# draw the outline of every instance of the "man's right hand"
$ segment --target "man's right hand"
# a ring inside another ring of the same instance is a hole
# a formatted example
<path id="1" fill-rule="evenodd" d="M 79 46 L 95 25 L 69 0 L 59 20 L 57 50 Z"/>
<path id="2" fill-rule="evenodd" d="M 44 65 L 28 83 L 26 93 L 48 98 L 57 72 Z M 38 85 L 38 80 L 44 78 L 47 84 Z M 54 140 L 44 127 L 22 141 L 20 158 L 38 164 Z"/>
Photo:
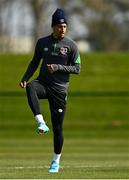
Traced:
<path id="1" fill-rule="evenodd" d="M 19 85 L 20 85 L 21 88 L 26 88 L 27 82 L 25 81 L 21 81 Z"/>

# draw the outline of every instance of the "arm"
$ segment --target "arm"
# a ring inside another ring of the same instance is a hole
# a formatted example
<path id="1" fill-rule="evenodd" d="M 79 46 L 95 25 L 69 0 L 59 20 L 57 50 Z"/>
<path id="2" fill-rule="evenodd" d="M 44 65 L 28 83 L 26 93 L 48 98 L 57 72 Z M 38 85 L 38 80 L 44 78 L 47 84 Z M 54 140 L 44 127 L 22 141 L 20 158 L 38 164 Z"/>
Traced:
<path id="1" fill-rule="evenodd" d="M 79 74 L 81 69 L 81 61 L 78 49 L 76 44 L 74 44 L 76 43 L 72 44 L 71 48 L 71 52 L 68 58 L 69 58 L 69 63 L 68 65 L 54 64 L 49 64 L 47 65 L 48 67 L 49 72 L 51 73 L 58 72 L 56 71 L 61 72 L 75 74 Z"/>
<path id="2" fill-rule="evenodd" d="M 54 72 L 59 71 L 57 72 L 62 72 L 74 74 L 79 74 L 80 73 L 81 65 L 76 63 L 76 64 L 68 66 L 64 65 L 56 64 L 47 65 L 49 66 L 49 72 L 53 73 Z"/>
<path id="3" fill-rule="evenodd" d="M 31 62 L 30 62 L 26 71 L 22 78 L 21 83 L 20 81 L 20 86 L 23 88 L 25 88 L 28 80 L 30 79 L 36 70 L 40 62 L 42 56 L 40 50 L 40 42 L 38 41 L 35 48 L 35 52 Z"/>

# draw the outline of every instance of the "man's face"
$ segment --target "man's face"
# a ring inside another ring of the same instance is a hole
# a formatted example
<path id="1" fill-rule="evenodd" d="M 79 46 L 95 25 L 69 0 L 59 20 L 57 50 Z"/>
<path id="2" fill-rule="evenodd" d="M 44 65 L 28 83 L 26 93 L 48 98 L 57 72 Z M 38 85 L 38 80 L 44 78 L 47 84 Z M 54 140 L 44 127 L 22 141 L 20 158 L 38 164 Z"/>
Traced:
<path id="1" fill-rule="evenodd" d="M 67 30 L 67 24 L 63 23 L 62 24 L 58 24 L 53 27 L 53 35 L 58 38 L 63 38 L 64 37 Z"/>

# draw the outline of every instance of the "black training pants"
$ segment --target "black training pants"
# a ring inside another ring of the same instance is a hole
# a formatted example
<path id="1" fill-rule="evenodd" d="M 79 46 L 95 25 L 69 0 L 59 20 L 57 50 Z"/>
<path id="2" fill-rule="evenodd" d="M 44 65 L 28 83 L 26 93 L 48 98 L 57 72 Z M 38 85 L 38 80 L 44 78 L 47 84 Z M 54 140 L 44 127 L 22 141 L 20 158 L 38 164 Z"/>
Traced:
<path id="1" fill-rule="evenodd" d="M 48 87 L 50 86 L 45 85 L 38 80 L 34 80 L 27 84 L 27 85 L 26 89 L 28 101 L 30 107 L 34 115 L 42 114 L 41 113 L 39 102 L 39 99 L 48 99 L 49 104 L 51 113 L 51 118 L 53 130 L 54 138 L 54 151 L 56 154 L 60 154 L 62 149 L 63 143 L 63 121 L 66 109 L 66 99 L 65 101 L 66 96 L 66 92 L 59 91 L 59 88 L 54 87 L 52 86 Z"/>

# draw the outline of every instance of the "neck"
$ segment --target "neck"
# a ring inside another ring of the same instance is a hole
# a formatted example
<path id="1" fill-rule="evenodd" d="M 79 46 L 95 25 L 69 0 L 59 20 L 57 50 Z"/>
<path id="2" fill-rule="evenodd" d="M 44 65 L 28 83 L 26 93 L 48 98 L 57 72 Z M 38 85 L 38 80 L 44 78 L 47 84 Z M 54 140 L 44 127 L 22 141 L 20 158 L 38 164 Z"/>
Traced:
<path id="1" fill-rule="evenodd" d="M 53 38 L 57 40 L 60 40 L 64 38 L 65 37 L 58 37 L 56 34 L 52 33 Z"/>

